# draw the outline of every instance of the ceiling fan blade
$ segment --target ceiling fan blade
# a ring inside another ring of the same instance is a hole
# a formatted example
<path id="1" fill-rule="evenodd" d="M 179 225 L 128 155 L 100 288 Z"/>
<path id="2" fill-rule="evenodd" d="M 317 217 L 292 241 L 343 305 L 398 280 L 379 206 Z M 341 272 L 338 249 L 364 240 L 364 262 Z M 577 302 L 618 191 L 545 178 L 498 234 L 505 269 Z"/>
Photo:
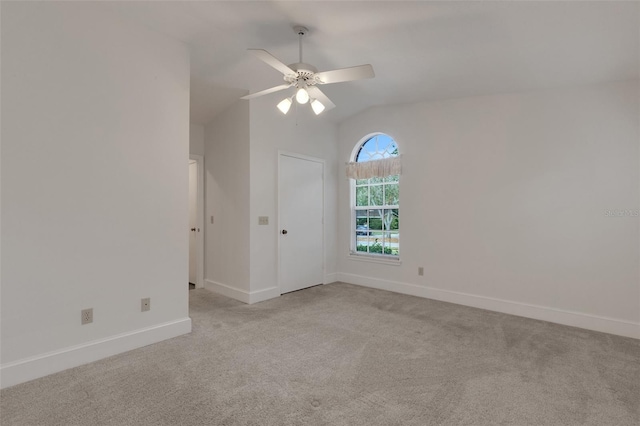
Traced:
<path id="1" fill-rule="evenodd" d="M 285 75 L 294 74 L 297 73 L 265 50 L 261 49 L 248 49 L 253 55 L 260 59 L 264 62 L 280 72 Z"/>
<path id="2" fill-rule="evenodd" d="M 319 80 L 319 84 L 326 84 L 350 81 L 362 79 L 373 78 L 375 75 L 373 69 L 373 67 L 369 64 L 357 66 L 329 71 L 321 72 L 315 74 L 316 80 Z"/>
<path id="3" fill-rule="evenodd" d="M 290 85 L 292 84 L 285 84 L 277 86 L 276 86 L 265 90 L 241 97 L 240 99 L 244 99 L 246 100 L 255 98 L 264 95 L 272 93 L 286 89 L 292 86 Z"/>
<path id="4" fill-rule="evenodd" d="M 323 104 L 325 108 L 324 110 L 327 111 L 333 108 L 336 106 L 320 89 L 315 86 L 308 86 L 306 89 L 308 93 L 311 98 L 315 98 Z"/>

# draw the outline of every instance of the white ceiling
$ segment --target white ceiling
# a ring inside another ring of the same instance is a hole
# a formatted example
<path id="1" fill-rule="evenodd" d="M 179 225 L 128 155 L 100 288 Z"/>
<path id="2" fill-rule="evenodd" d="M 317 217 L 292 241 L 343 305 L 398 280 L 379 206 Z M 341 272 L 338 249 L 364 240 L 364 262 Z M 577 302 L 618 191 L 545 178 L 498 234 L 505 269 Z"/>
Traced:
<path id="1" fill-rule="evenodd" d="M 292 28 L 296 24 L 306 25 L 311 32 L 303 40 L 304 60 L 322 71 L 369 63 L 373 65 L 376 75 L 375 79 L 321 86 L 323 90 L 338 106 L 321 117 L 338 122 L 371 106 L 521 91 L 638 78 L 640 38 L 639 33 L 640 2 L 486 2 L 368 1 L 364 2 L 292 1 L 171 1 L 167 2 L 115 2 L 102 5 L 133 21 L 187 43 L 191 51 L 191 121 L 203 125 L 244 94 L 282 84 L 281 74 L 247 53 L 246 48 L 263 48 L 287 64 L 298 61 L 298 39 Z M 283 96 L 283 92 L 269 95 L 275 105 Z"/>

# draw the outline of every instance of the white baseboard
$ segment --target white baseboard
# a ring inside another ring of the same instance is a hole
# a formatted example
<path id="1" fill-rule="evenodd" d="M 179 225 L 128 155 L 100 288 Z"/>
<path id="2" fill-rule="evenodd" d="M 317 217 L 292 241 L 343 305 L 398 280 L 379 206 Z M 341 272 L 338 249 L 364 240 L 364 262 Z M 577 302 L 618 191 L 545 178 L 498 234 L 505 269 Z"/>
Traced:
<path id="1" fill-rule="evenodd" d="M 328 273 L 330 274 L 326 274 L 325 277 L 323 284 L 329 284 L 338 281 L 337 275 L 339 274 L 335 273 Z"/>
<path id="2" fill-rule="evenodd" d="M 420 286 L 413 284 L 385 280 L 353 274 L 343 273 L 337 273 L 338 281 L 384 290 L 442 301 L 504 313 L 571 326 L 633 338 L 640 339 L 640 323 L 618 319 L 598 316 L 546 307 L 452 291 Z"/>
<path id="3" fill-rule="evenodd" d="M 249 293 L 249 303 L 251 304 L 256 303 L 270 299 L 278 297 L 281 295 L 279 287 L 272 287 L 266 289 L 254 291 Z"/>
<path id="4" fill-rule="evenodd" d="M 221 283 L 207 279 L 205 279 L 205 288 L 210 291 L 212 291 L 245 303 L 250 304 L 256 303 L 280 296 L 280 292 L 278 287 L 272 287 L 265 289 L 250 292 L 243 290 Z"/>
<path id="5" fill-rule="evenodd" d="M 134 331 L 121 334 L 52 352 L 0 365 L 0 388 L 4 388 L 22 383 L 85 364 L 185 334 L 191 333 L 191 318 L 185 318 Z"/>
<path id="6" fill-rule="evenodd" d="M 210 291 L 215 292 L 234 299 L 248 304 L 250 301 L 250 296 L 249 292 L 224 284 L 214 281 L 205 278 L 205 289 Z"/>

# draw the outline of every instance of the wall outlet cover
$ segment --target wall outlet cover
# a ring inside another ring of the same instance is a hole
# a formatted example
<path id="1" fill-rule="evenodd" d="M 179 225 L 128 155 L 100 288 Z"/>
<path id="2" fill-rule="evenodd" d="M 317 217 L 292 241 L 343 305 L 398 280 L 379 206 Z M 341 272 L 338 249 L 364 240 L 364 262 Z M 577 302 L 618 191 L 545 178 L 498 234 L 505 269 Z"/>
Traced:
<path id="1" fill-rule="evenodd" d="M 150 311 L 150 298 L 142 298 L 141 301 L 141 312 Z"/>
<path id="2" fill-rule="evenodd" d="M 83 309 L 81 312 L 81 325 L 83 325 L 88 324 L 93 322 L 93 311 L 92 307 L 87 309 Z"/>

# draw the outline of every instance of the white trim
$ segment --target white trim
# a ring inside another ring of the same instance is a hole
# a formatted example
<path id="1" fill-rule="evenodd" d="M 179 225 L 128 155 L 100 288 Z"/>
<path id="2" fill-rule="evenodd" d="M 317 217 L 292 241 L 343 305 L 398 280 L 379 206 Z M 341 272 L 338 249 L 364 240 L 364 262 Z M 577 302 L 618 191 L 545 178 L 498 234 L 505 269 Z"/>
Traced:
<path id="1" fill-rule="evenodd" d="M 338 281 L 405 294 L 437 300 L 514 315 L 607 333 L 633 338 L 640 339 L 640 323 L 624 320 L 547 307 L 476 295 L 394 281 L 390 281 L 348 273 L 338 273 Z"/>
<path id="2" fill-rule="evenodd" d="M 165 340 L 191 332 L 191 318 L 185 318 L 97 340 L 5 364 L 0 366 L 0 387 L 4 388 L 22 383 L 85 364 Z"/>
<path id="3" fill-rule="evenodd" d="M 279 287 L 275 286 L 269 288 L 250 292 L 249 297 L 249 304 L 253 304 L 281 296 Z"/>
<path id="4" fill-rule="evenodd" d="M 324 165 L 326 162 L 324 159 L 320 158 L 297 153 L 289 151 L 282 150 L 278 150 L 278 158 L 282 155 L 290 157 L 309 161 L 321 163 Z"/>
<path id="5" fill-rule="evenodd" d="M 338 281 L 337 277 L 337 273 L 327 273 L 329 274 L 325 274 L 325 276 L 323 284 L 330 284 Z"/>
<path id="6" fill-rule="evenodd" d="M 207 279 L 205 279 L 205 289 L 239 301 L 248 304 L 252 304 L 271 299 L 280 296 L 280 292 L 279 287 L 272 287 L 251 292 L 233 287 L 229 285 Z"/>
<path id="7" fill-rule="evenodd" d="M 281 256 L 281 245 L 280 230 L 282 229 L 280 213 L 281 213 L 281 184 L 280 180 L 281 162 L 281 157 L 286 156 L 294 158 L 319 163 L 322 165 L 322 251 L 323 255 L 322 264 L 322 272 L 324 277 L 326 274 L 327 257 L 326 248 L 326 235 L 325 218 L 327 217 L 325 197 L 326 183 L 325 179 L 326 163 L 324 159 L 282 150 L 278 150 L 277 165 L 278 169 L 277 174 L 278 175 L 277 190 L 278 225 L 277 230 L 277 251 L 276 280 L 280 294 L 282 294 L 281 275 L 281 268 L 280 264 Z"/>
<path id="8" fill-rule="evenodd" d="M 222 283 L 216 282 L 205 278 L 205 289 L 212 291 L 245 303 L 250 303 L 250 293 L 244 290 L 239 289 Z"/>
<path id="9" fill-rule="evenodd" d="M 394 266 L 398 266 L 402 264 L 402 261 L 397 257 L 393 257 L 386 255 L 382 255 L 360 254 L 352 253 L 347 256 L 348 260 L 385 264 Z"/>
<path id="10" fill-rule="evenodd" d="M 205 231 L 204 222 L 204 159 L 203 155 L 190 154 L 189 159 L 196 161 L 197 169 L 197 208 L 197 217 L 196 221 L 198 230 L 199 230 L 196 234 L 196 249 L 197 253 L 196 266 L 196 288 L 204 288 L 204 233 Z"/>

